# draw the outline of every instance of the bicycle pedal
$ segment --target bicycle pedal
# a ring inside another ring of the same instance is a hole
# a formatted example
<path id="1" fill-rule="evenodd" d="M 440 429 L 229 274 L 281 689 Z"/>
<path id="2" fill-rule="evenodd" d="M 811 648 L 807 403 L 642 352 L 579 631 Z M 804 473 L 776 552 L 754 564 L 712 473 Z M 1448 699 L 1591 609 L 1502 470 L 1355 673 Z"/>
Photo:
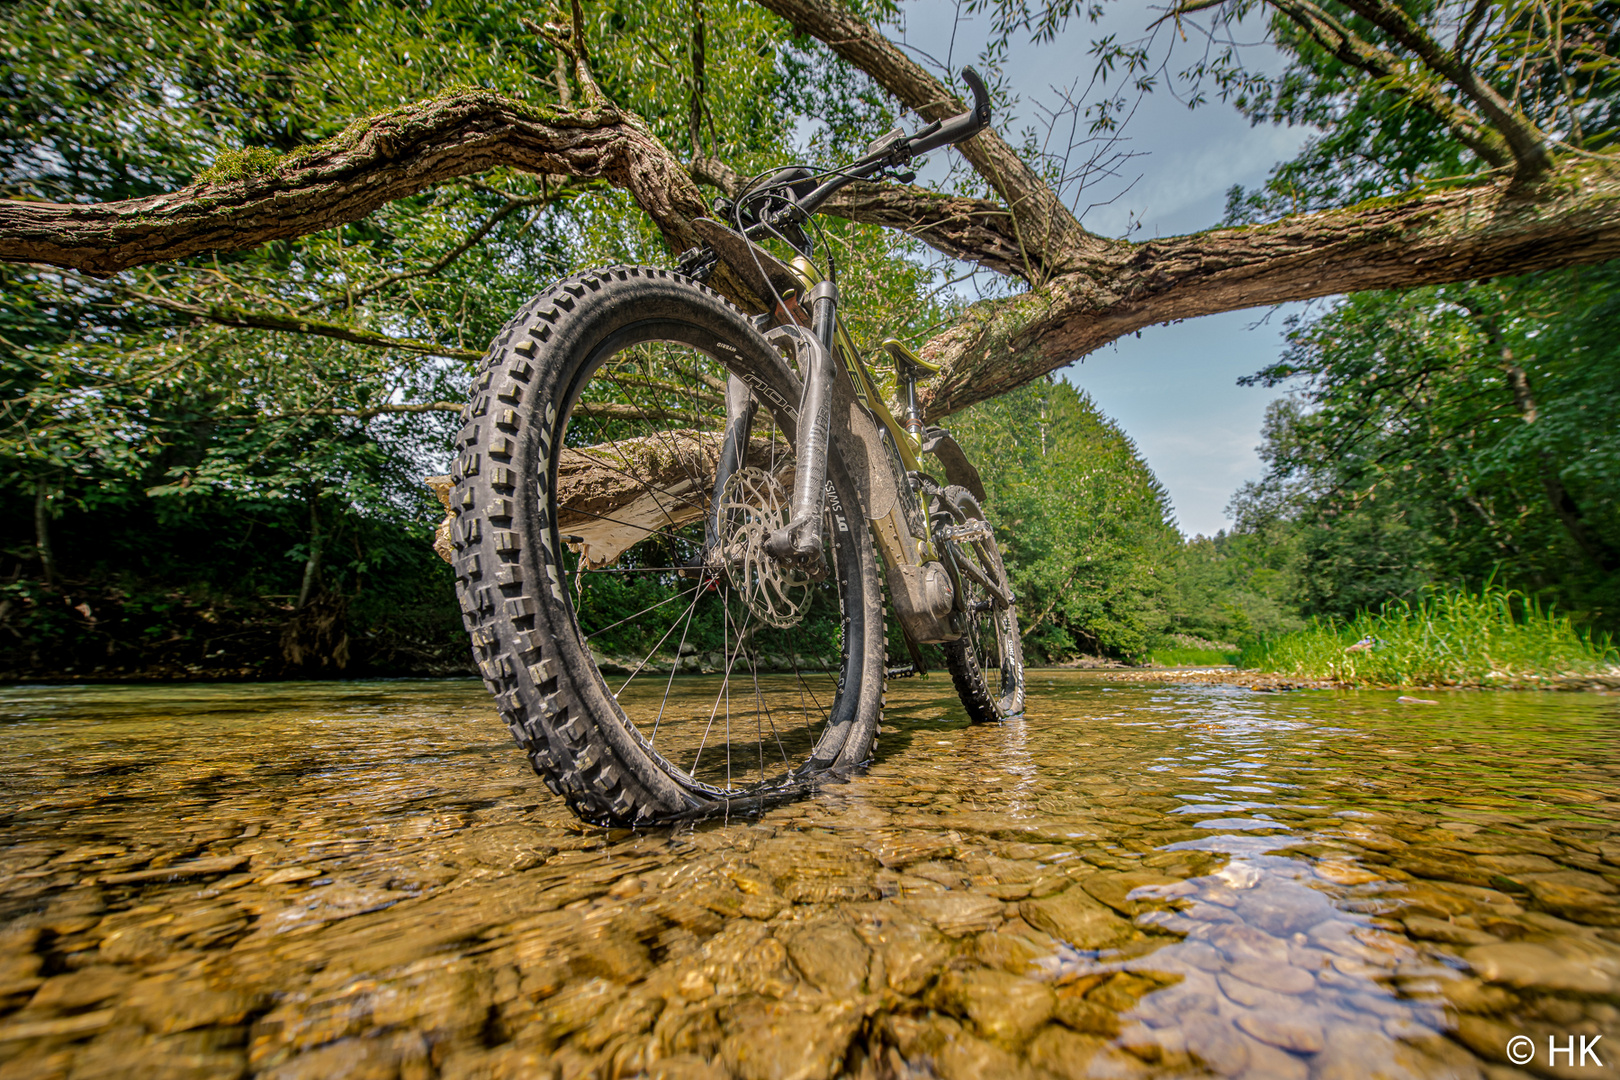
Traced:
<path id="1" fill-rule="evenodd" d="M 914 665 L 905 665 L 905 666 L 890 668 L 886 669 L 886 677 L 890 679 L 899 679 L 913 677 L 917 677 L 919 673 Z"/>
<path id="2" fill-rule="evenodd" d="M 973 542 L 993 539 L 993 532 L 989 523 L 980 519 L 974 519 L 959 525 L 951 526 L 940 531 L 940 540 Z"/>

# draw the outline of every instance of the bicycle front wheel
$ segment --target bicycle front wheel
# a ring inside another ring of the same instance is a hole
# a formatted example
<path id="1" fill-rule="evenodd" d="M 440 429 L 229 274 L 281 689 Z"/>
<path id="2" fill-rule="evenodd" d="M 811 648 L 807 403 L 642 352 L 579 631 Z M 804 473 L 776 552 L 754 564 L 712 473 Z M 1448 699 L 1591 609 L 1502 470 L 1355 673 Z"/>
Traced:
<path id="1" fill-rule="evenodd" d="M 568 278 L 530 303 L 509 323 L 483 362 L 467 413 L 453 494 L 458 590 L 480 670 L 508 726 L 540 776 L 587 821 L 623 824 L 658 822 L 755 807 L 793 795 L 867 759 L 881 710 L 885 658 L 881 597 L 869 533 L 854 485 L 835 447 L 830 449 L 821 516 L 826 567 L 790 571 L 764 554 L 764 538 L 788 522 L 800 382 L 779 353 L 720 295 L 677 274 L 649 268 L 617 267 Z M 733 376 L 755 403 L 731 439 L 730 479 L 714 491 L 727 440 L 725 392 Z"/>

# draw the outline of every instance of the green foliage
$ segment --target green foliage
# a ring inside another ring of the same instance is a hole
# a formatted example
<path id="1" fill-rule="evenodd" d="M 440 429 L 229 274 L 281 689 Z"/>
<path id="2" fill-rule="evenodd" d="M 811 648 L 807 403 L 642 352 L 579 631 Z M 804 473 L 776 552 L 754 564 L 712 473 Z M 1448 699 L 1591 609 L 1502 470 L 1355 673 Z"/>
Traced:
<path id="1" fill-rule="evenodd" d="M 185 612 L 213 611 L 270 660 L 309 570 L 315 598 L 343 605 L 356 663 L 443 665 L 442 647 L 466 657 L 447 571 L 427 549 L 438 510 L 418 482 L 449 462 L 454 412 L 388 414 L 391 404 L 461 401 L 477 354 L 523 301 L 574 268 L 620 261 L 669 263 L 662 239 L 623 193 L 595 183 L 494 171 L 387 205 L 359 223 L 229 256 L 198 258 L 101 280 L 29 267 L 0 267 L 0 504 L 6 508 L 0 577 L 18 583 L 0 615 L 21 645 L 12 669 L 47 670 L 52 654 L 82 670 L 125 667 L 166 616 L 181 639 L 207 640 L 209 622 Z M 449 93 L 484 89 L 550 112 L 582 100 L 582 88 L 520 20 L 537 12 L 454 1 L 333 0 L 266 6 L 241 0 L 95 0 L 68 8 L 49 0 L 20 0 L 0 8 L 7 62 L 0 76 L 0 195 L 67 202 L 142 197 L 200 180 L 233 182 L 267 174 L 393 110 Z M 838 156 L 882 131 L 895 117 L 873 86 L 754 3 L 730 0 L 672 11 L 642 0 L 585 4 L 586 34 L 596 81 L 670 146 L 717 155 L 746 173 L 791 159 L 794 132 L 813 130 L 812 154 Z M 861 340 L 917 335 L 944 316 L 918 244 L 890 231 L 828 222 L 825 239 L 841 263 L 847 318 Z M 415 339 L 444 354 L 218 325 L 211 317 L 246 313 L 341 327 L 363 337 Z M 693 145 L 694 11 L 703 11 L 704 69 Z M 183 642 L 149 653 L 164 670 L 185 671 L 200 659 Z M 39 497 L 55 575 L 44 564 L 33 509 Z M 93 625 L 73 606 L 84 601 L 97 613 Z"/>
<path id="2" fill-rule="evenodd" d="M 1184 542 L 1177 555 L 1171 625 L 1176 631 L 1216 641 L 1242 643 L 1300 628 L 1304 624 L 1297 611 L 1301 584 L 1300 550 L 1296 532 L 1290 523 L 1273 521 L 1245 531 L 1220 532 L 1214 537 L 1197 536 Z"/>
<path id="3" fill-rule="evenodd" d="M 1316 620 L 1305 630 L 1256 643 L 1243 651 L 1240 666 L 1311 678 L 1328 679 L 1354 686 L 1441 686 L 1530 687 L 1548 685 L 1558 678 L 1614 671 L 1620 656 L 1607 637 L 1591 637 L 1571 621 L 1516 591 L 1489 585 L 1477 592 L 1428 590 L 1414 602 L 1393 599 L 1374 613 L 1365 612 L 1348 621 Z"/>
<path id="4" fill-rule="evenodd" d="M 1294 397 L 1274 405 L 1265 432 L 1266 479 L 1241 493 L 1236 504 L 1244 528 L 1286 520 L 1298 551 L 1301 601 L 1307 612 L 1344 618 L 1391 598 L 1415 599 L 1429 582 L 1442 581 L 1478 589 L 1489 578 L 1567 610 L 1578 623 L 1613 630 L 1620 612 L 1620 281 L 1620 265 L 1394 294 L 1359 294 L 1292 333 L 1289 351 L 1252 381 L 1298 386 Z"/>
<path id="5" fill-rule="evenodd" d="M 1316 132 L 1298 157 L 1277 167 L 1260 190 L 1232 189 L 1228 194 L 1227 221 L 1236 224 L 1351 203 L 1487 173 L 1492 165 L 1463 143 L 1441 115 L 1445 107 L 1472 108 L 1472 102 L 1453 85 L 1399 68 L 1388 78 L 1373 78 L 1335 54 L 1279 11 L 1269 15 L 1270 36 L 1290 62 L 1281 73 L 1243 79 L 1230 100 L 1254 121 L 1308 126 Z M 1620 29 L 1611 0 L 1579 0 L 1541 5 L 1441 1 L 1409 11 L 1427 33 L 1450 42 L 1475 76 L 1542 131 L 1565 146 L 1592 151 L 1609 149 L 1620 130 Z M 1403 45 L 1368 20 L 1336 6 L 1332 14 L 1368 45 L 1399 56 Z"/>
<path id="6" fill-rule="evenodd" d="M 1066 382 L 1045 379 L 954 416 L 952 430 L 982 474 L 989 497 L 986 507 L 995 524 L 1018 601 L 1027 657 L 1033 662 L 1062 660 L 1082 651 L 1132 659 L 1143 659 L 1168 625 L 1174 585 L 1172 568 L 1179 537 L 1170 523 L 1167 496 L 1130 441 L 1085 395 Z"/>
<path id="7" fill-rule="evenodd" d="M 1148 663 L 1159 667 L 1182 667 L 1234 665 L 1239 659 L 1242 653 L 1210 647 L 1170 645 L 1155 647 L 1148 656 Z"/>

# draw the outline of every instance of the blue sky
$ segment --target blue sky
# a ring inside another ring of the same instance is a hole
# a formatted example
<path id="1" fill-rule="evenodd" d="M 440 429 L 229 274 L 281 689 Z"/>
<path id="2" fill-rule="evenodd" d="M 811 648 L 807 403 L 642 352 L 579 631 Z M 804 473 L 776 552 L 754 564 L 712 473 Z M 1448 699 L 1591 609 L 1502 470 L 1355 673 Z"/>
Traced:
<path id="1" fill-rule="evenodd" d="M 1268 364 L 1281 351 L 1284 319 L 1303 305 L 1235 312 L 1151 328 L 1099 350 L 1063 371 L 1062 376 L 1088 392 L 1105 413 L 1120 423 L 1169 492 L 1183 532 L 1211 534 L 1231 524 L 1223 509 L 1240 483 L 1258 478 L 1263 470 L 1255 451 L 1266 406 L 1279 391 L 1238 387 L 1235 380 Z M 1271 126 L 1253 127 L 1231 107 L 1214 101 L 1193 111 L 1162 90 L 1146 96 L 1125 129 L 1126 147 L 1135 154 L 1113 186 L 1087 192 L 1082 204 L 1113 198 L 1108 205 L 1087 210 L 1081 222 L 1097 234 L 1121 237 L 1135 220 L 1133 239 L 1182 234 L 1215 225 L 1224 213 L 1225 193 L 1234 183 L 1252 187 L 1262 182 L 1276 163 L 1295 155 L 1309 132 Z M 1020 100 L 1014 116 L 997 116 L 997 128 L 1010 135 L 1039 120 L 1037 104 L 1055 101 L 1054 88 L 1091 75 L 1090 41 L 1108 32 L 1133 40 L 1162 12 L 1143 3 L 1113 3 L 1098 26 L 1078 19 L 1055 42 L 1034 46 L 1016 40 L 1001 73 Z M 972 61 L 990 35 L 987 21 L 969 17 L 948 0 L 924 0 L 904 5 L 905 27 L 889 32 L 897 40 L 955 68 Z M 1263 44 L 1245 48 L 1244 61 L 1252 67 L 1275 68 L 1277 55 Z"/>

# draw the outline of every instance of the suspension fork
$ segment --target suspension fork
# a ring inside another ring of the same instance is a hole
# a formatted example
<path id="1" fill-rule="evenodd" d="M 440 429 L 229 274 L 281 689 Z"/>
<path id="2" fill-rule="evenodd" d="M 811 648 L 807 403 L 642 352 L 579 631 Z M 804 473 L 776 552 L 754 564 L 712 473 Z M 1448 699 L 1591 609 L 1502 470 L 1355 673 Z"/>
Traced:
<path id="1" fill-rule="evenodd" d="M 836 330 L 837 288 L 831 281 L 823 280 L 809 292 L 812 320 L 812 339 L 807 350 L 795 453 L 797 464 L 789 523 L 784 528 L 774 531 L 764 542 L 766 553 L 780 562 L 803 569 L 813 577 L 820 578 L 827 572 L 822 550 L 821 518 L 826 478 L 833 384 L 836 375 L 833 344 Z"/>

